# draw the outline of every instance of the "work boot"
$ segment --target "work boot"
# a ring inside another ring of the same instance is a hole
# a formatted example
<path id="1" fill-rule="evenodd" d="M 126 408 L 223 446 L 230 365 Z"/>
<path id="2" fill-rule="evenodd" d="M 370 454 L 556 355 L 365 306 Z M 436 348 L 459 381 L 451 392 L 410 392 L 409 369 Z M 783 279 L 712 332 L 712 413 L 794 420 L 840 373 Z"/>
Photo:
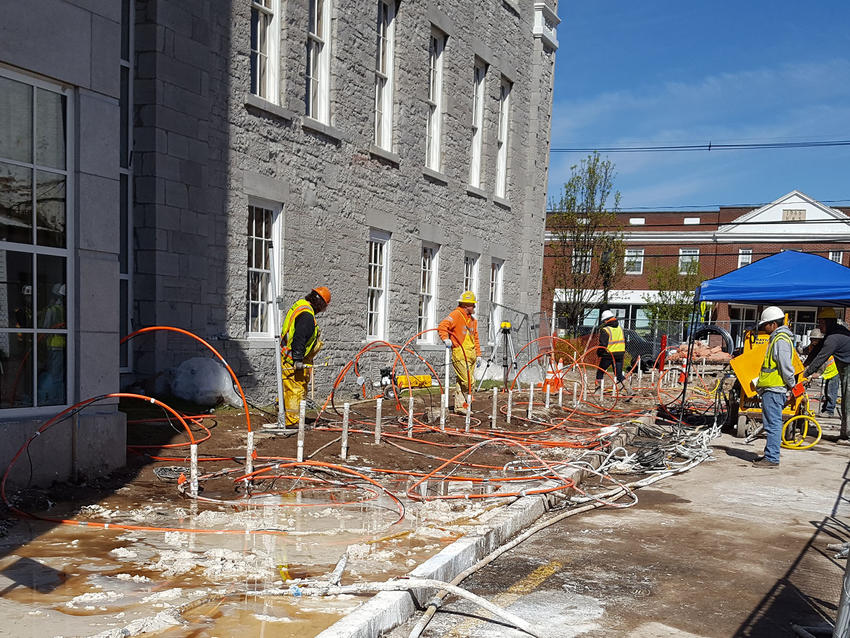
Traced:
<path id="1" fill-rule="evenodd" d="M 774 469 L 779 467 L 779 463 L 767 460 L 764 456 L 760 456 L 752 462 L 752 466 L 757 468 Z"/>

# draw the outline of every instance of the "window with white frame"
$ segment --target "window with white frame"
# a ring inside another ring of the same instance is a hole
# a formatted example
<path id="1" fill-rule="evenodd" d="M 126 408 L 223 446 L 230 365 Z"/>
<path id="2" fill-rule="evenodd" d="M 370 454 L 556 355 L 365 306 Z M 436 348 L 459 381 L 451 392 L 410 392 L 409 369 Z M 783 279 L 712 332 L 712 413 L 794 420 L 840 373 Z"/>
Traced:
<path id="1" fill-rule="evenodd" d="M 501 306 L 503 299 L 503 269 L 504 261 L 494 258 L 491 261 L 489 294 L 490 308 L 490 342 L 494 344 L 502 319 L 502 311 Z"/>
<path id="2" fill-rule="evenodd" d="M 387 315 L 388 280 L 389 249 L 390 234 L 376 230 L 371 230 L 367 247 L 368 252 L 367 293 L 367 323 L 366 327 L 367 339 L 382 339 L 386 337 Z"/>
<path id="3" fill-rule="evenodd" d="M 738 254 L 738 268 L 748 265 L 752 262 L 752 249 L 739 249 Z"/>
<path id="4" fill-rule="evenodd" d="M 503 76 L 501 80 L 497 136 L 497 161 L 495 181 L 495 192 L 496 196 L 504 198 L 507 192 L 509 135 L 510 129 L 510 95 L 512 88 L 512 83 Z"/>
<path id="5" fill-rule="evenodd" d="M 278 0 L 250 0 L 251 4 L 250 46 L 250 92 L 268 101 L 278 103 L 278 44 L 279 40 L 278 11 Z"/>
<path id="6" fill-rule="evenodd" d="M 386 150 L 392 150 L 394 55 L 395 10 L 395 0 L 378 0 L 376 60 L 375 83 L 375 126 L 374 141 L 375 145 Z"/>
<path id="7" fill-rule="evenodd" d="M 307 44 L 306 101 L 306 113 L 308 117 L 326 124 L 330 124 L 330 86 L 331 20 L 331 0 L 309 0 L 309 22 Z"/>
<path id="8" fill-rule="evenodd" d="M 583 274 L 587 274 L 591 272 L 592 253 L 591 250 L 585 249 L 573 249 L 571 260 L 572 273 Z"/>
<path id="9" fill-rule="evenodd" d="M 679 274 L 684 274 L 695 273 L 699 263 L 699 249 L 690 249 L 681 248 L 679 251 L 679 255 L 678 270 Z"/>
<path id="10" fill-rule="evenodd" d="M 273 286 L 279 285 L 279 265 L 281 262 L 279 252 L 279 207 L 268 203 L 253 202 L 248 207 L 247 246 L 248 265 L 247 300 L 247 336 L 273 336 L 275 329 L 274 313 L 276 309 L 277 292 Z"/>
<path id="11" fill-rule="evenodd" d="M 121 37 L 119 109 L 120 113 L 119 134 L 119 191 L 120 195 L 119 212 L 119 334 L 122 338 L 133 331 L 133 249 L 133 223 L 134 179 L 131 161 L 133 154 L 133 107 L 134 45 L 134 0 L 121 0 Z M 121 372 L 131 372 L 133 368 L 133 353 L 130 342 L 119 343 L 119 368 Z"/>
<path id="12" fill-rule="evenodd" d="M 438 262 L 439 248 L 435 245 L 423 244 L 421 258 L 418 324 L 419 333 L 436 327 L 436 297 L 438 274 Z M 433 333 L 429 333 L 420 336 L 419 340 L 429 342 L 434 340 Z"/>
<path id="13" fill-rule="evenodd" d="M 428 114 L 426 137 L 426 166 L 435 171 L 441 171 L 441 146 L 443 107 L 443 55 L 447 36 L 432 26 L 429 49 L 429 69 Z"/>
<path id="14" fill-rule="evenodd" d="M 464 291 L 472 291 L 477 297 L 478 291 L 478 265 L 479 255 L 475 253 L 466 252 L 464 258 L 464 274 L 463 287 Z"/>
<path id="15" fill-rule="evenodd" d="M 73 314 L 67 312 L 74 292 L 68 276 L 72 254 L 67 247 L 73 244 L 67 215 L 73 194 L 71 160 L 74 154 L 71 144 L 72 101 L 61 87 L 0 68 L 0 350 L 3 364 L 0 368 L 0 409 L 11 410 L 66 405 L 69 394 L 69 370 L 73 370 L 71 339 Z"/>
<path id="16" fill-rule="evenodd" d="M 484 128 L 484 107 L 486 83 L 487 65 L 484 61 L 476 58 L 473 71 L 472 133 L 470 160 L 470 167 L 469 184 L 474 187 L 479 187 L 481 183 L 481 174 Z"/>
<path id="17" fill-rule="evenodd" d="M 834 262 L 841 264 L 843 263 L 843 251 L 829 251 L 829 259 Z"/>
<path id="18" fill-rule="evenodd" d="M 624 273 L 627 275 L 639 275 L 643 273 L 644 253 L 644 249 L 626 249 L 624 257 Z"/>

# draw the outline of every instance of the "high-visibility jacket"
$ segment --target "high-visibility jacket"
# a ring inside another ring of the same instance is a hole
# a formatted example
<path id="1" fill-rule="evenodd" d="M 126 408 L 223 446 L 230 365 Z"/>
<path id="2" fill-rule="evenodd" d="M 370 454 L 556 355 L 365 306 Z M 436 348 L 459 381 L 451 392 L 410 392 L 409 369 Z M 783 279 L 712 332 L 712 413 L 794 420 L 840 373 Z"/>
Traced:
<path id="1" fill-rule="evenodd" d="M 461 347 L 470 350 L 470 354 L 476 356 L 481 356 L 481 349 L 479 340 L 477 320 L 473 316 L 469 316 L 463 308 L 457 307 L 444 319 L 438 325 L 438 333 L 441 340 L 450 339 L 455 348 Z M 471 340 L 467 343 L 467 337 Z"/>
<path id="2" fill-rule="evenodd" d="M 58 303 L 54 303 L 47 308 L 44 320 L 44 327 L 50 329 L 65 328 L 65 309 L 63 304 Z M 46 338 L 46 344 L 48 348 L 55 349 L 64 349 L 66 345 L 66 336 L 59 334 L 49 334 Z"/>
<path id="3" fill-rule="evenodd" d="M 757 388 L 783 387 L 787 386 L 780 373 L 778 365 L 773 356 L 774 345 L 781 340 L 788 342 L 793 350 L 793 338 L 786 332 L 778 332 L 771 338 L 767 348 L 757 383 Z"/>
<path id="4" fill-rule="evenodd" d="M 608 335 L 608 343 L 606 348 L 609 353 L 621 352 L 625 351 L 625 341 L 623 329 L 619 326 L 608 326 L 603 328 L 603 331 Z"/>
<path id="5" fill-rule="evenodd" d="M 822 375 L 822 379 L 828 380 L 838 375 L 838 370 L 835 362 L 834 357 L 830 356 L 827 362 L 827 364 Z"/>
<path id="6" fill-rule="evenodd" d="M 304 299 L 300 299 L 293 304 L 287 313 L 282 326 L 281 333 L 281 356 L 284 363 L 292 364 L 293 360 L 291 354 L 292 343 L 295 332 L 295 321 L 298 316 L 306 312 L 313 318 L 313 331 L 307 341 L 304 357 L 306 357 L 311 353 L 317 342 L 319 334 L 318 326 L 315 320 L 315 313 L 310 303 Z"/>

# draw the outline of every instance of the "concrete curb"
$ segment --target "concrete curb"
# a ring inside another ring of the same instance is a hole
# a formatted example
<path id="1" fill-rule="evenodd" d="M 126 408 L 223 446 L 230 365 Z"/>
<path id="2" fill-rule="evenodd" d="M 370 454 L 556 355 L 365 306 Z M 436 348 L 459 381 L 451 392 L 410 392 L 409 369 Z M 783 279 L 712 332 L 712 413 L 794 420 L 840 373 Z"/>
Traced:
<path id="1" fill-rule="evenodd" d="M 548 511 L 547 502 L 549 495 L 536 495 L 519 498 L 488 522 L 488 528 L 483 533 L 463 536 L 409 572 L 409 577 L 437 579 L 447 582 L 470 567 L 520 532 L 533 524 Z M 418 589 L 407 592 L 381 592 L 319 634 L 316 638 L 375 638 L 405 622 L 416 610 L 424 607 L 436 591 Z M 611 440 L 613 447 L 624 446 L 632 436 L 627 430 Z M 585 471 L 577 470 L 572 477 L 578 486 L 584 478 Z"/>

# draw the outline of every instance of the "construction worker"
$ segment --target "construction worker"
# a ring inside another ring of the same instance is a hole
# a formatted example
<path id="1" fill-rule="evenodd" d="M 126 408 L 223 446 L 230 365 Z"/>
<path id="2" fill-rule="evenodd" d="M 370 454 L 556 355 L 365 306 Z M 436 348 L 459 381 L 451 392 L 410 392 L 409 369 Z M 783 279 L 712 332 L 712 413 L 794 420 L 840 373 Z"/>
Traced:
<path id="1" fill-rule="evenodd" d="M 770 336 L 760 372 L 755 384 L 756 391 L 761 398 L 762 406 L 763 426 L 767 438 L 763 455 L 753 461 L 753 466 L 763 468 L 775 468 L 779 466 L 781 437 L 783 423 L 782 414 L 783 408 L 787 401 L 786 393 L 797 384 L 792 359 L 794 344 L 794 336 L 788 327 L 784 325 L 785 315 L 783 310 L 775 306 L 768 306 L 761 314 L 758 327 Z"/>
<path id="2" fill-rule="evenodd" d="M 850 396 L 850 330 L 838 323 L 838 318 L 833 308 L 826 308 L 820 310 L 817 317 L 820 330 L 825 334 L 823 346 L 812 361 L 807 364 L 802 376 L 809 377 L 812 373 L 817 371 L 832 357 L 837 369 L 840 382 L 842 401 L 841 417 L 839 438 L 837 442 L 840 445 L 850 445 L 850 415 L 844 405 L 847 396 Z"/>
<path id="3" fill-rule="evenodd" d="M 66 336 L 62 334 L 49 333 L 43 336 L 47 352 L 47 356 L 39 373 L 37 398 L 39 405 L 53 405 L 64 404 L 66 399 Z M 63 282 L 52 285 L 49 304 L 44 310 L 41 320 L 41 327 L 48 329 L 61 329 L 66 327 L 65 316 L 66 294 L 66 286 Z"/>
<path id="4" fill-rule="evenodd" d="M 287 312 L 281 330 L 281 356 L 286 426 L 297 425 L 299 421 L 300 402 L 306 398 L 308 377 L 304 368 L 311 365 L 315 356 L 323 346 L 320 336 L 320 332 L 315 315 L 324 311 L 331 301 L 331 293 L 327 287 L 318 286 L 294 303 Z"/>
<path id="5" fill-rule="evenodd" d="M 834 357 L 830 356 L 822 375 L 822 387 L 820 413 L 830 417 L 834 415 L 835 406 L 837 402 L 839 381 L 837 368 Z M 809 346 L 803 352 L 808 355 L 805 361 L 805 365 L 811 363 L 820 351 L 823 345 L 824 334 L 819 328 L 815 328 L 809 333 L 810 342 Z"/>
<path id="6" fill-rule="evenodd" d="M 476 300 L 475 294 L 471 291 L 464 291 L 458 300 L 458 307 L 438 324 L 438 334 L 446 346 L 451 349 L 451 359 L 457 382 L 455 390 L 455 411 L 464 414 L 469 413 L 471 407 L 467 402 L 467 395 L 471 393 L 471 389 L 475 381 L 474 373 L 477 360 L 481 355 L 481 350 L 476 319 L 474 315 Z"/>
<path id="7" fill-rule="evenodd" d="M 609 310 L 601 312 L 599 338 L 599 364 L 596 374 L 596 389 L 598 390 L 607 369 L 613 367 L 615 379 L 623 388 L 627 389 L 624 382 L 625 378 L 623 373 L 625 350 L 625 336 L 614 313 Z"/>

